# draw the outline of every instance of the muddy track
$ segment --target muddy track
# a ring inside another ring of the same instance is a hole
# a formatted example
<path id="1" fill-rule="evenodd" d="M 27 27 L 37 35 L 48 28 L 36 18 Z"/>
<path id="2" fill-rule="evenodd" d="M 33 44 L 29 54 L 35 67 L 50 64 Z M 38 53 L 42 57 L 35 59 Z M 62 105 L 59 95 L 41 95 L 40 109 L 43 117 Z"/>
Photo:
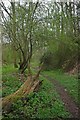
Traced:
<path id="1" fill-rule="evenodd" d="M 71 97 L 69 93 L 67 92 L 69 91 L 66 91 L 65 87 L 58 82 L 60 81 L 55 80 L 52 78 L 50 78 L 52 77 L 41 75 L 45 77 L 53 83 L 57 92 L 58 92 L 61 98 L 61 100 L 62 100 L 67 111 L 71 113 L 72 116 L 70 117 L 73 118 L 75 120 L 76 119 L 80 120 L 79 112 L 80 110 L 79 108 Z"/>

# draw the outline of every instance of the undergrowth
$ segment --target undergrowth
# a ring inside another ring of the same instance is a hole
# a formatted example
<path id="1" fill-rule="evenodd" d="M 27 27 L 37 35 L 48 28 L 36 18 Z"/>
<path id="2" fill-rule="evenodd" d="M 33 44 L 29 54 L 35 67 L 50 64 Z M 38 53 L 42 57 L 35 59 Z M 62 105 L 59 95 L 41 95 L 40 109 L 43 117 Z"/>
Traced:
<path id="1" fill-rule="evenodd" d="M 42 73 L 45 75 L 47 75 L 54 79 L 59 81 L 59 83 L 63 85 L 65 88 L 70 94 L 74 100 L 78 103 L 79 102 L 78 99 L 78 86 L 79 82 L 78 84 L 78 78 L 75 76 L 70 75 L 65 73 L 61 70 L 53 70 L 51 71 L 43 71 Z"/>
<path id="2" fill-rule="evenodd" d="M 2 120 L 27 120 L 25 119 L 30 120 L 32 118 L 48 119 L 49 120 L 51 118 L 68 118 L 70 115 L 66 110 L 64 107 L 64 105 L 61 100 L 60 97 L 56 91 L 54 85 L 48 80 L 42 76 L 40 76 L 40 80 L 43 80 L 42 86 L 40 88 L 38 92 L 31 93 L 24 98 L 22 98 L 15 103 L 14 102 L 11 108 L 11 110 L 7 115 L 3 110 L 3 116 Z M 23 82 L 20 79 L 19 81 L 19 77 L 12 73 L 16 72 L 16 69 L 12 69 L 11 71 L 8 71 L 12 68 L 7 68 L 7 66 L 4 68 L 3 69 L 3 97 L 4 97 L 14 92 L 21 86 Z M 7 73 L 5 73 L 6 69 L 7 69 Z"/>
<path id="3" fill-rule="evenodd" d="M 7 114 L 3 112 L 3 120 L 12 120 L 10 119 L 16 120 L 16 119 L 20 120 L 24 119 L 24 120 L 28 119 L 30 120 L 30 118 L 38 118 L 42 119 L 47 118 L 67 118 L 70 114 L 66 111 L 62 102 L 63 101 L 61 101 L 59 96 L 55 90 L 53 85 L 49 81 L 42 77 L 40 77 L 41 81 L 43 78 L 43 83 L 38 92 L 35 92 L 28 95 L 26 97 L 19 100 L 15 103 L 13 103 L 11 110 L 12 111 L 8 114 Z M 6 95 L 7 93 L 9 91 L 6 91 Z M 13 86 L 12 89 L 14 90 Z M 14 84 L 13 85 L 14 87 Z"/>

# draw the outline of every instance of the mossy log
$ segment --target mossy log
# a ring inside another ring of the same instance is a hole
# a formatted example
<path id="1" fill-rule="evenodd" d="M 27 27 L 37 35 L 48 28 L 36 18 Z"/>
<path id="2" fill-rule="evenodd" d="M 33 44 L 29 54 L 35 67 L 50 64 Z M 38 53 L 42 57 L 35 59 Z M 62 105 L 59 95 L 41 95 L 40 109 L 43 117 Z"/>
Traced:
<path id="1" fill-rule="evenodd" d="M 40 71 L 42 70 L 42 66 L 37 73 L 33 78 L 31 74 L 29 74 L 29 77 L 28 75 L 27 79 L 21 87 L 15 92 L 7 96 L 2 99 L 2 105 L 3 111 L 8 112 L 10 110 L 12 103 L 16 102 L 17 100 L 22 98 L 23 97 L 24 97 L 28 94 L 37 90 L 38 90 L 42 83 L 43 82 L 38 80 L 39 78 Z"/>
<path id="2" fill-rule="evenodd" d="M 28 78 L 20 88 L 15 92 L 14 93 L 7 96 L 2 99 L 2 105 L 3 111 L 7 112 L 6 111 L 8 112 L 9 111 L 11 106 L 13 102 L 15 102 L 19 99 L 26 96 L 26 95 L 39 89 L 40 85 L 41 85 L 42 81 L 36 80 L 35 81 L 29 77 Z"/>

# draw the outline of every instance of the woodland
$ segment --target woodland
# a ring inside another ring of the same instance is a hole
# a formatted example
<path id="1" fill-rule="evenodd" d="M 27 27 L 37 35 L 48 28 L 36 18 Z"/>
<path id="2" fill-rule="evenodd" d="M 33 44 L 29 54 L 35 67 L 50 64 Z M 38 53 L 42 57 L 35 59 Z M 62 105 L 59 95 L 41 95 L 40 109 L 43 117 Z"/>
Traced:
<path id="1" fill-rule="evenodd" d="M 27 1 L 23 2 L 20 0 L 16 1 L 16 0 L 13 1 L 7 0 L 7 3 L 3 0 L 0 2 L 1 16 L 1 34 L 2 42 L 1 40 L 2 48 L 2 73 L 0 67 L 0 74 L 2 74 L 2 92 L 0 92 L 2 99 L 2 120 L 26 120 L 39 119 L 43 120 L 56 119 L 60 120 L 68 118 L 79 118 L 79 110 L 80 100 L 79 93 L 80 65 L 80 44 L 79 46 L 80 40 L 80 1 L 72 0 L 72 2 L 56 2 L 44 0 L 45 1 Z"/>

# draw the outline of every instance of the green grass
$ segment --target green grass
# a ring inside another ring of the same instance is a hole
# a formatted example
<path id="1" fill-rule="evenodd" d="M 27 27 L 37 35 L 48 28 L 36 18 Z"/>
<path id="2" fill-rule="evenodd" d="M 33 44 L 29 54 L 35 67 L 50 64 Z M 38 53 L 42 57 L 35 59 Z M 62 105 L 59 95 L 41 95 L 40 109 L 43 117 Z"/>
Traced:
<path id="1" fill-rule="evenodd" d="M 16 119 L 23 120 L 21 119 L 36 118 L 44 119 L 47 118 L 67 118 L 71 115 L 65 110 L 64 105 L 61 100 L 60 97 L 56 91 L 54 86 L 51 82 L 44 78 L 45 77 L 40 76 L 40 80 L 43 80 L 43 84 L 42 85 L 37 93 L 36 92 L 29 94 L 31 95 L 26 96 L 26 98 L 19 100 L 15 103 L 13 105 L 11 109 L 11 112 L 9 114 L 3 113 L 3 120 Z M 12 67 L 12 70 L 11 70 L 8 65 L 8 70 L 7 67 L 7 65 L 4 69 L 4 73 L 7 68 L 7 73 L 8 74 L 4 74 L 3 72 L 3 96 L 6 96 L 12 93 L 18 89 L 21 86 L 22 82 L 18 79 L 20 78 L 16 77 L 13 73 L 12 75 L 13 71 L 16 72 L 16 68 L 15 71 Z M 12 71 L 9 71 L 10 70 Z"/>
<path id="2" fill-rule="evenodd" d="M 75 100 L 78 104 L 78 79 L 74 76 L 73 76 L 63 73 L 63 71 L 59 70 L 55 70 L 57 71 L 44 71 L 43 74 L 47 75 L 54 79 L 58 80 L 68 91 L 72 97 L 74 101 Z"/>
<path id="3" fill-rule="evenodd" d="M 18 74 L 17 76 L 18 70 L 15 68 L 14 67 L 11 63 L 11 65 L 7 65 L 3 66 L 2 71 L 2 96 L 4 97 L 10 94 L 15 92 L 21 85 L 22 84 L 21 79 L 20 81 Z"/>
<path id="4" fill-rule="evenodd" d="M 2 80 L 3 81 L 2 86 L 2 95 L 3 97 L 15 92 L 21 85 L 23 83 L 19 80 L 20 79 L 12 75 L 3 75 Z"/>
<path id="5" fill-rule="evenodd" d="M 14 68 L 13 64 L 9 64 L 11 65 L 3 65 L 2 68 L 2 72 L 3 76 L 5 74 L 13 73 L 19 71 L 15 68 Z"/>
<path id="6" fill-rule="evenodd" d="M 39 91 L 39 92 L 32 93 L 25 97 L 27 98 L 20 100 L 19 100 L 15 103 L 14 103 L 12 108 L 12 112 L 4 116 L 6 117 L 3 117 L 7 120 L 8 119 L 19 119 L 21 120 L 25 118 L 25 119 L 32 118 L 38 118 L 42 119 L 49 118 L 47 119 L 52 118 L 68 118 L 70 115 L 65 109 L 63 104 L 61 100 L 60 101 L 60 97 L 55 90 L 53 85 L 49 81 L 42 77 L 39 79 L 43 79 L 43 83 Z"/>
<path id="7" fill-rule="evenodd" d="M 0 66 L 0 76 L 2 73 L 2 66 Z"/>

